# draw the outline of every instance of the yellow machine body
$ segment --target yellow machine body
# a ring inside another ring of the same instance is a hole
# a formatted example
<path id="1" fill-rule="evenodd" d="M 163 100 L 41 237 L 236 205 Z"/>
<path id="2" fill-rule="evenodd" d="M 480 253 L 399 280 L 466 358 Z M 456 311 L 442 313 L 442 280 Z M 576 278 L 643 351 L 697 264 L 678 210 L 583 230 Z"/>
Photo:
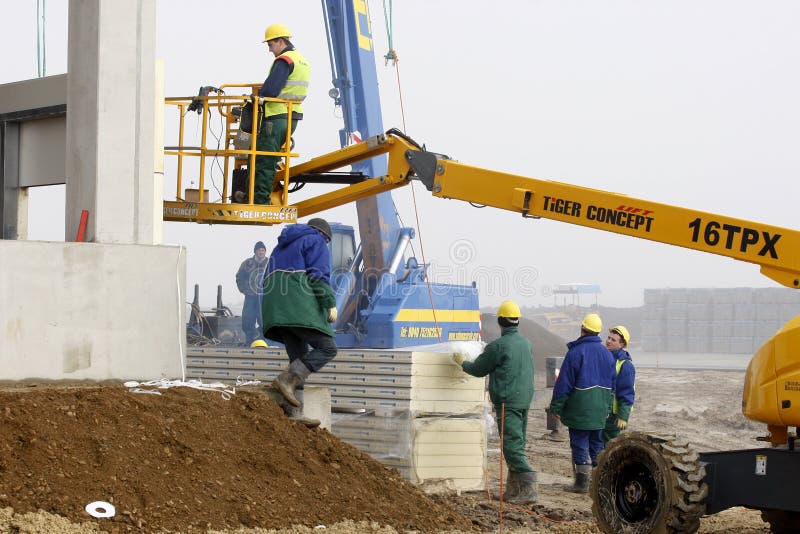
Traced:
<path id="1" fill-rule="evenodd" d="M 800 316 L 796 316 L 788 322 L 761 347 L 750 361 L 746 373 L 742 401 L 742 410 L 745 417 L 768 424 L 772 434 L 781 434 L 780 427 L 800 426 L 800 358 L 798 358 L 798 347 L 800 347 Z"/>

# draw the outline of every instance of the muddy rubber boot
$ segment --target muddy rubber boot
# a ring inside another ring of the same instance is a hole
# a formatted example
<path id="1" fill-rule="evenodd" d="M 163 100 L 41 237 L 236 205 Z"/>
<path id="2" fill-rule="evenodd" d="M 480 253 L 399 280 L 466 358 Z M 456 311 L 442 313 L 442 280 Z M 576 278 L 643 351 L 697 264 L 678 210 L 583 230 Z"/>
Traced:
<path id="1" fill-rule="evenodd" d="M 288 418 L 293 421 L 300 423 L 309 428 L 315 428 L 321 426 L 321 420 L 310 418 L 303 415 L 302 408 L 294 407 L 287 402 L 283 402 L 281 407 Z"/>
<path id="2" fill-rule="evenodd" d="M 301 360 L 298 359 L 291 362 L 287 371 L 280 373 L 275 379 L 272 384 L 275 388 L 279 390 L 286 400 L 294 407 L 300 407 L 301 403 L 294 394 L 295 389 L 309 376 L 310 371 Z"/>
<path id="3" fill-rule="evenodd" d="M 509 470 L 506 483 L 503 488 L 502 494 L 498 492 L 492 494 L 492 500 L 501 500 L 508 502 L 519 493 L 519 486 L 517 477 L 518 473 Z"/>
<path id="4" fill-rule="evenodd" d="M 538 479 L 537 474 L 534 470 L 530 472 L 524 472 L 516 473 L 517 493 L 512 497 L 508 499 L 508 502 L 514 504 L 526 504 L 535 503 L 538 499 Z"/>
<path id="5" fill-rule="evenodd" d="M 586 464 L 582 465 L 574 465 L 575 477 L 574 484 L 566 488 L 567 491 L 578 493 L 588 493 L 592 468 L 591 464 Z"/>

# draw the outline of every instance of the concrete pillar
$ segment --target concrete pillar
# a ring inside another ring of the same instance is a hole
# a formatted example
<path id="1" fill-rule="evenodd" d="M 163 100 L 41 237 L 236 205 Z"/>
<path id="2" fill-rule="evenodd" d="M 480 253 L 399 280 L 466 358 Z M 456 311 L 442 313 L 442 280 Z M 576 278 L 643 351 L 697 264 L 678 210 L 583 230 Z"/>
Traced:
<path id="1" fill-rule="evenodd" d="M 90 212 L 85 240 L 102 243 L 123 243 L 154 244 L 159 240 L 162 205 L 157 203 L 154 191 L 154 158 L 155 0 L 69 0 L 69 37 L 67 98 L 66 211 L 66 240 L 75 240 L 82 209 Z"/>

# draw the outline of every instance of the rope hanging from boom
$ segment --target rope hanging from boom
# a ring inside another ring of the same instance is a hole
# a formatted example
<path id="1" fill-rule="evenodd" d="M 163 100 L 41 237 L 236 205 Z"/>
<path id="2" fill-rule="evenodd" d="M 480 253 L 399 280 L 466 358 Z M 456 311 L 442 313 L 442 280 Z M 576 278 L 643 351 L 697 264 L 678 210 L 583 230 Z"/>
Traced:
<path id="1" fill-rule="evenodd" d="M 396 52 L 393 45 L 393 35 L 392 24 L 393 8 L 392 4 L 393 0 L 389 0 L 389 6 L 387 11 L 387 1 L 383 0 L 384 17 L 385 21 L 387 34 L 389 51 L 384 56 L 386 66 L 391 60 L 394 67 L 398 60 Z"/>
<path id="2" fill-rule="evenodd" d="M 386 25 L 388 44 L 389 50 L 384 57 L 386 66 L 391 61 L 396 73 L 402 123 L 403 134 L 407 132 L 403 99 L 402 94 L 402 88 L 399 71 L 399 58 L 393 45 L 392 12 L 393 8 L 392 4 L 393 0 L 388 0 L 388 11 L 387 8 L 387 0 L 383 0 L 384 17 Z M 416 198 L 415 189 L 415 185 L 413 182 L 410 187 L 412 195 L 412 200 L 417 228 L 417 234 L 420 245 L 420 249 L 423 265 L 427 264 L 426 263 L 423 240 L 423 233 L 419 218 L 419 211 Z M 437 332 L 441 332 L 437 317 L 429 278 L 426 275 L 426 284 L 433 317 L 433 321 Z M 442 342 L 441 334 L 438 334 L 438 342 Z M 404 138 L 408 139 L 404 134 Z"/>

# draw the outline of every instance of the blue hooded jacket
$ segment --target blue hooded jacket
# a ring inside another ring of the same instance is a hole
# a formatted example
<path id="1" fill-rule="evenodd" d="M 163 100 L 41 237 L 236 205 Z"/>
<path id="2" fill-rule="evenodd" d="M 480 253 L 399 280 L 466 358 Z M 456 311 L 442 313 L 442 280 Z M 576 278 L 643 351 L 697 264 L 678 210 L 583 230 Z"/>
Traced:
<path id="1" fill-rule="evenodd" d="M 283 341 L 279 327 L 299 327 L 310 328 L 330 336 L 335 335 L 327 320 L 329 308 L 335 307 L 335 295 L 330 284 L 331 268 L 331 256 L 324 237 L 314 228 L 304 224 L 295 224 L 284 228 L 278 239 L 278 244 L 273 250 L 268 261 L 263 283 L 262 312 L 265 337 L 281 342 Z"/>

